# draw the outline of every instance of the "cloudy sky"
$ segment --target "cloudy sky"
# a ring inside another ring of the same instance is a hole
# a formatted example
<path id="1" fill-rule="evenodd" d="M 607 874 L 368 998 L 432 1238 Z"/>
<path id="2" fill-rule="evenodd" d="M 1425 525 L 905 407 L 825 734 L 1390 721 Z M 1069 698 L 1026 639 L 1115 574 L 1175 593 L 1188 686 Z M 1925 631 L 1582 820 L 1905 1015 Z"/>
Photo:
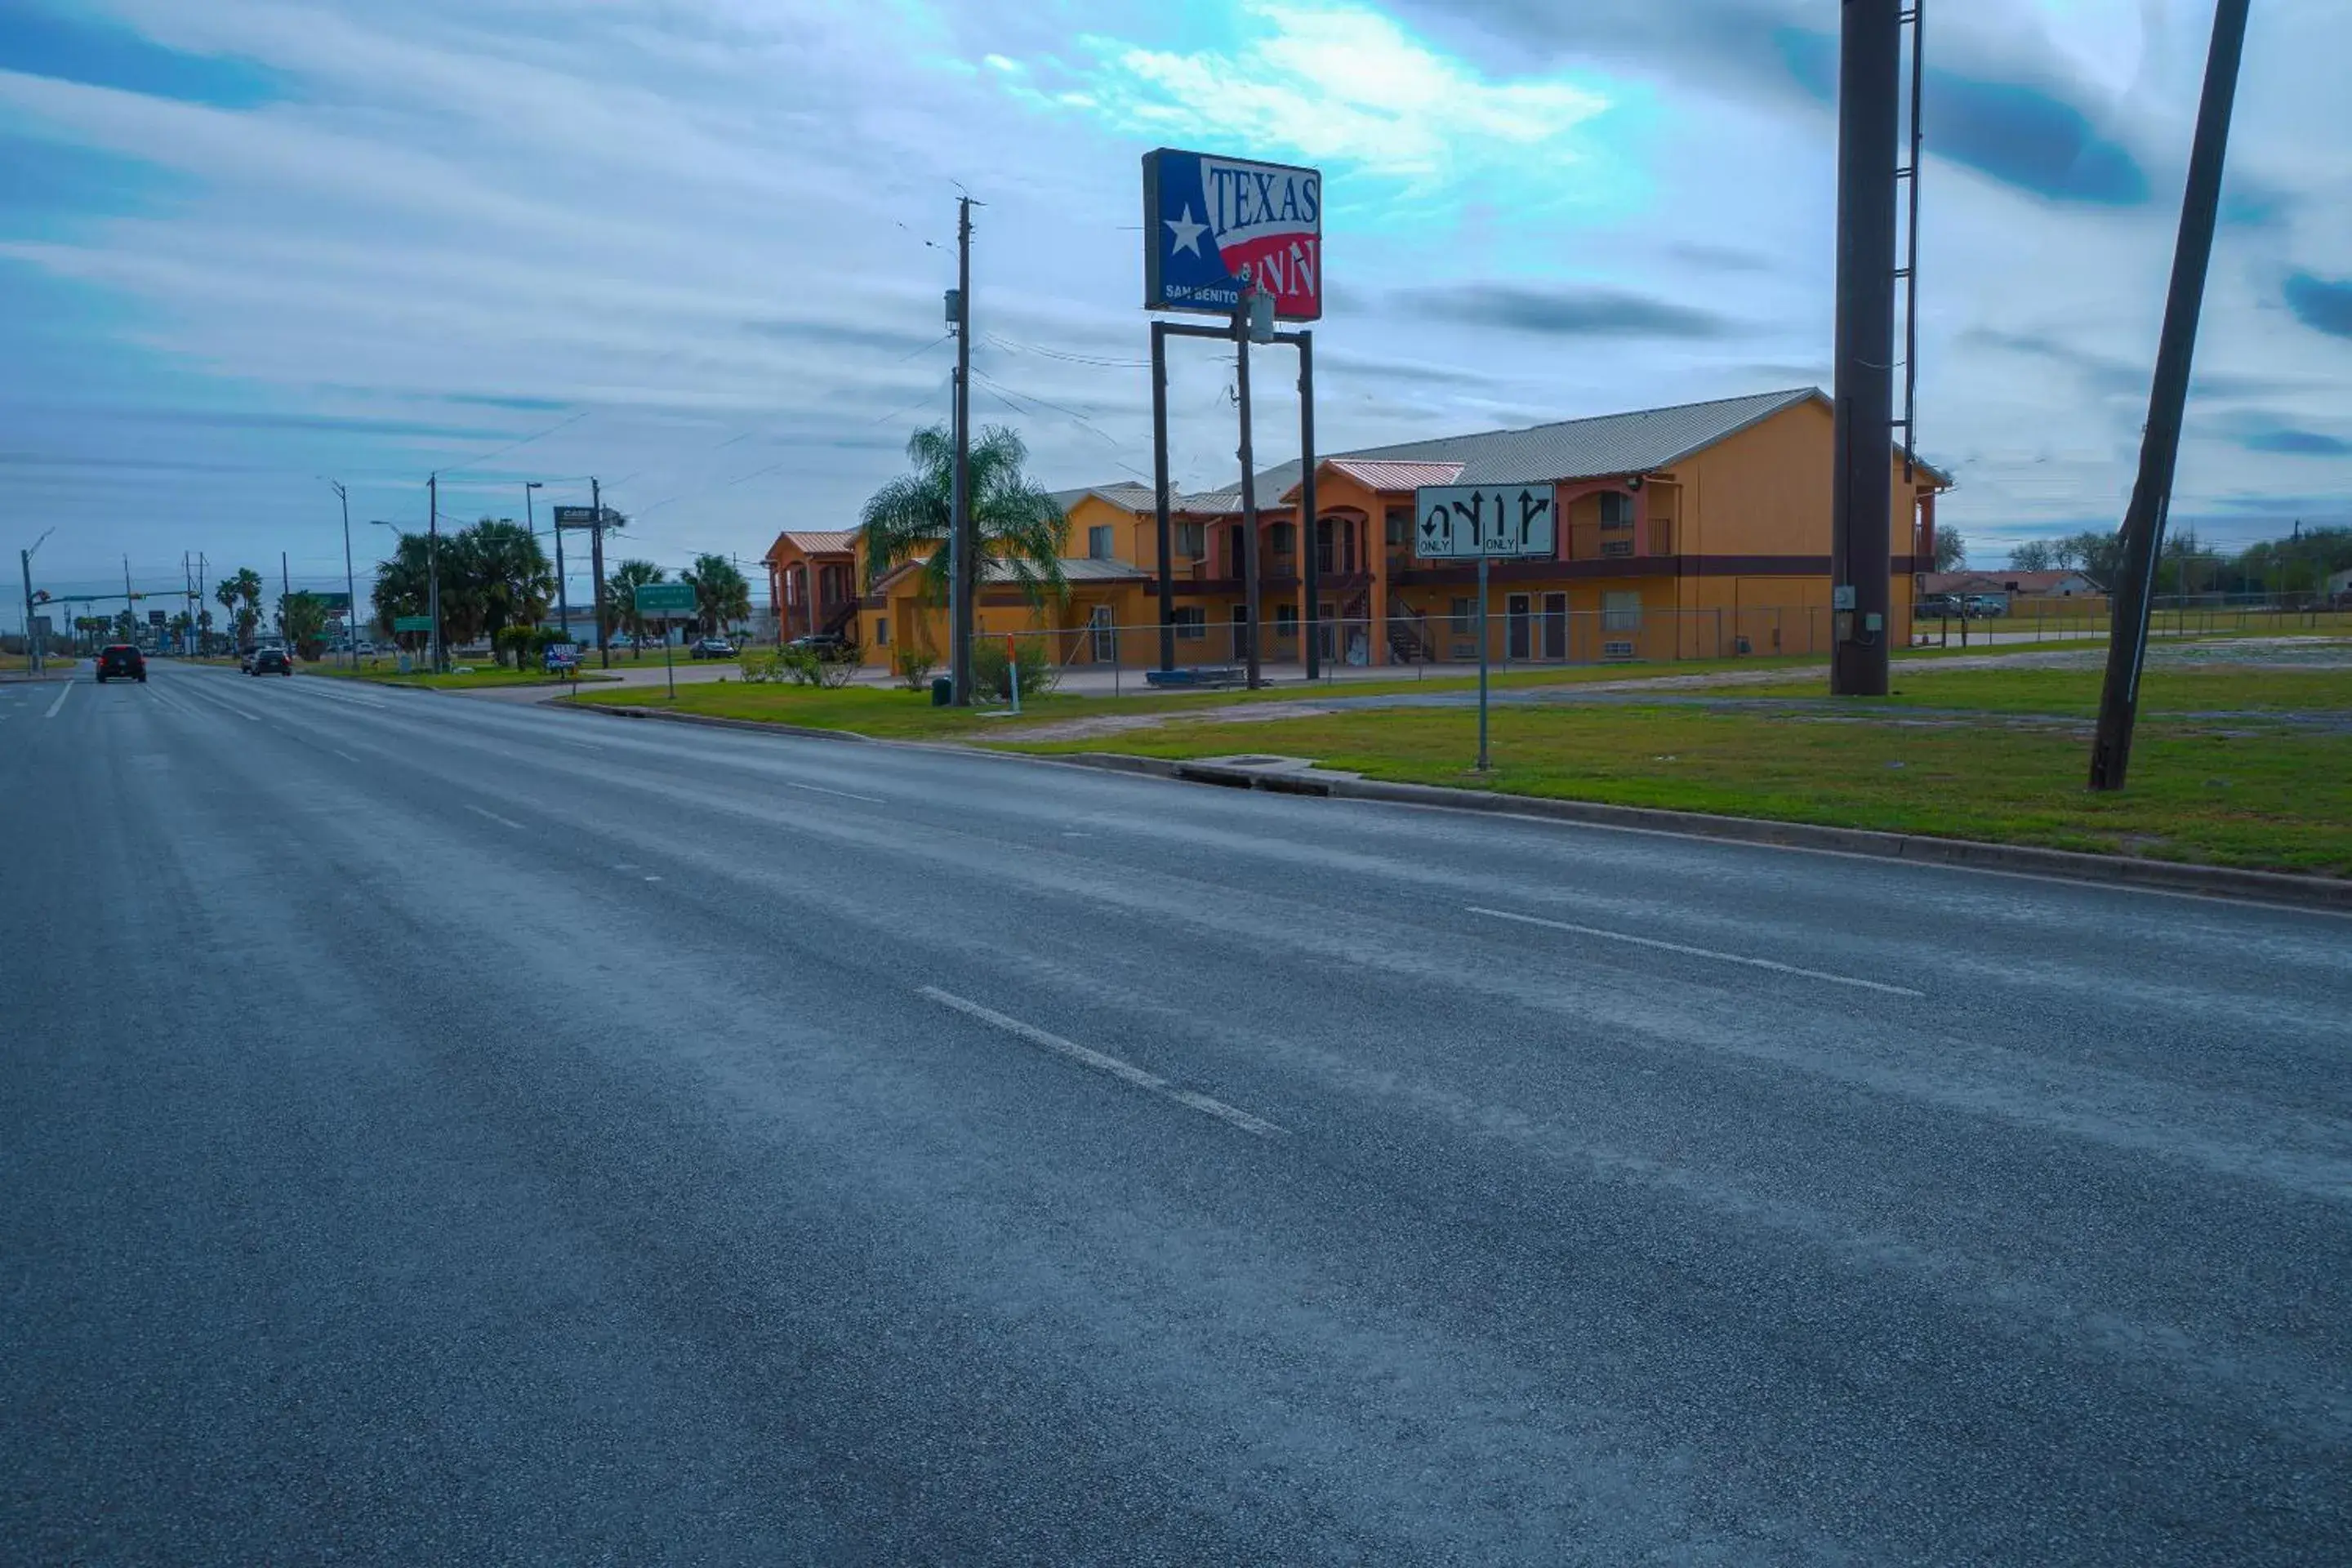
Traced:
<path id="1" fill-rule="evenodd" d="M 342 544 L 329 476 L 349 482 L 362 578 L 390 537 L 369 520 L 422 525 L 426 472 L 441 469 L 446 516 L 521 515 L 525 479 L 543 479 L 539 502 L 584 500 L 590 474 L 635 521 L 630 552 L 675 563 L 703 549 L 755 558 L 779 526 L 847 527 L 863 496 L 897 472 L 908 430 L 944 413 L 951 352 L 940 324 L 959 188 L 975 196 L 975 416 L 1018 427 L 1054 486 L 1149 474 L 1138 156 L 1162 143 L 1320 165 L 1327 173 L 1327 318 L 1318 329 L 1318 437 L 1326 449 L 1829 381 L 1836 6 L 1826 0 L 1205 0 L 1184 5 L 910 0 L 0 0 L 0 542 L 12 552 L 47 527 L 41 581 L 178 584 L 183 552 L 339 584 Z M 1973 0 L 1931 9 L 1921 344 L 1921 448 L 1959 476 L 1946 512 L 1994 560 L 2003 540 L 2115 522 L 2129 487 L 2210 15 L 2208 0 Z M 2352 56 L 2352 8 L 2336 0 L 2264 0 L 2250 37 L 2175 513 L 2227 540 L 2352 513 L 2352 131 L 2340 65 Z M 1232 477 L 1231 354 L 1189 343 L 1171 376 L 1174 473 L 1188 487 Z M 1291 446 L 1286 371 L 1272 353 L 1261 376 L 1260 457 Z"/>

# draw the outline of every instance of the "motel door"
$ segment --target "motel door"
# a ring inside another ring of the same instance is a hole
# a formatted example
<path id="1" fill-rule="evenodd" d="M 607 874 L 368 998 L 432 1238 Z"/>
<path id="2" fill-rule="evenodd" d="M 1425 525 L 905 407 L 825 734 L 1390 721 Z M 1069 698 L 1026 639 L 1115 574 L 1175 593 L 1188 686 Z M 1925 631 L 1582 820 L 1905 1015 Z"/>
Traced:
<path id="1" fill-rule="evenodd" d="M 1564 661 L 1567 657 L 1568 626 L 1568 595 L 1564 593 L 1547 593 L 1543 597 L 1542 657 L 1549 660 Z"/>
<path id="2" fill-rule="evenodd" d="M 1232 631 L 1230 662 L 1241 662 L 1246 660 L 1251 641 L 1247 605 L 1244 602 L 1232 606 Z"/>
<path id="3" fill-rule="evenodd" d="M 1116 638 L 1113 629 L 1113 613 L 1109 605 L 1096 605 L 1088 617 L 1091 635 L 1091 658 L 1095 662 L 1108 663 L 1116 659 Z"/>
<path id="4" fill-rule="evenodd" d="M 1507 598 L 1507 660 L 1527 661 L 1531 658 L 1530 638 L 1530 595 L 1524 594 L 1511 594 Z"/>

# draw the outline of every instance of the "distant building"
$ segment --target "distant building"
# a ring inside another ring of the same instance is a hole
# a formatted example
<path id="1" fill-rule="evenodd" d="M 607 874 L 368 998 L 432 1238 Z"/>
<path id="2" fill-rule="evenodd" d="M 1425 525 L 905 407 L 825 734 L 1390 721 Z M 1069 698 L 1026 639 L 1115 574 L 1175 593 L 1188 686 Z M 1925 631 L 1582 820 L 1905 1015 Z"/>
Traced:
<path id="1" fill-rule="evenodd" d="M 1246 636 L 1243 565 L 1251 549 L 1259 554 L 1264 657 L 1278 663 L 1302 656 L 1307 552 L 1318 565 L 1321 657 L 1354 664 L 1476 659 L 1475 564 L 1414 554 L 1414 489 L 1437 484 L 1538 484 L 1551 492 L 1559 522 L 1551 555 L 1496 563 L 1488 641 L 1493 655 L 1512 660 L 1571 662 L 1825 650 L 1832 629 L 1832 405 L 1818 388 L 1802 388 L 1320 455 L 1313 528 L 1303 527 L 1300 465 L 1278 464 L 1256 476 L 1257 539 L 1249 540 L 1237 486 L 1171 495 L 1168 560 L 1178 658 L 1187 663 L 1225 662 Z M 981 633 L 1050 632 L 1056 663 L 1146 665 L 1157 661 L 1160 546 L 1150 487 L 1120 481 L 1056 493 L 1066 520 L 1060 552 L 1068 599 L 1033 608 L 1004 563 L 984 563 L 974 612 Z M 917 560 L 872 568 L 858 532 L 786 531 L 766 554 L 788 634 L 835 630 L 859 643 L 868 664 L 887 665 L 896 647 L 945 648 L 945 611 L 929 598 Z M 1890 467 L 1891 626 L 1908 626 L 1915 571 L 1934 556 L 1935 499 L 1951 479 L 1921 461 L 1906 475 L 1899 449 Z"/>
<path id="2" fill-rule="evenodd" d="M 1965 596 L 1997 595 L 2009 599 L 2071 599 L 2105 597 L 2105 588 L 2082 572 L 2071 570 L 2025 571 L 2000 571 L 1924 573 L 1920 584 L 1922 595 L 1950 595 Z"/>

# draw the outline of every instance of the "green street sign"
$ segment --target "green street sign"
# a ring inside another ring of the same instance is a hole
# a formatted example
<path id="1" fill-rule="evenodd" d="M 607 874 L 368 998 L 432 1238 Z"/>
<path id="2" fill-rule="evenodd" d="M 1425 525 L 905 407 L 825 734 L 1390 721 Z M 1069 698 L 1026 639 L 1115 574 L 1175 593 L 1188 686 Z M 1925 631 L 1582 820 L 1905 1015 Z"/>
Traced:
<path id="1" fill-rule="evenodd" d="M 394 617 L 394 629 L 396 633 L 429 633 L 433 628 L 433 621 L 429 616 L 401 616 Z"/>
<path id="2" fill-rule="evenodd" d="M 635 610 L 643 616 L 691 616 L 698 610 L 694 586 L 689 584 L 640 584 L 634 590 Z"/>

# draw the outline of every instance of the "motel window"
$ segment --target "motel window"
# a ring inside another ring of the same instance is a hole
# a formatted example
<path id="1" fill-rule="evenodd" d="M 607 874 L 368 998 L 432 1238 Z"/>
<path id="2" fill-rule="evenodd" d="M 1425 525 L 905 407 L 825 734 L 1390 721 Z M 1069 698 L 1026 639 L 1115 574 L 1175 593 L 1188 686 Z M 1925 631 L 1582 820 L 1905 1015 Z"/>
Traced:
<path id="1" fill-rule="evenodd" d="M 1384 517 L 1386 543 L 1389 548 L 1408 548 L 1412 542 L 1413 513 L 1411 508 L 1391 507 L 1385 510 Z"/>
<path id="2" fill-rule="evenodd" d="M 1599 496 L 1601 526 L 1605 529 L 1630 529 L 1633 522 L 1633 499 L 1630 494 L 1621 491 L 1607 491 Z"/>
<path id="3" fill-rule="evenodd" d="M 1202 558 L 1205 553 L 1204 524 L 1196 521 L 1174 523 L 1174 547 L 1177 554 L 1192 559 Z"/>
<path id="4" fill-rule="evenodd" d="M 1096 560 L 1108 560 L 1113 557 L 1113 525 L 1094 525 L 1088 529 L 1087 537 L 1088 558 Z"/>
<path id="5" fill-rule="evenodd" d="M 1293 553 L 1295 547 L 1295 525 L 1285 521 L 1272 523 L 1268 530 L 1268 538 L 1271 550 L 1276 555 L 1287 555 Z"/>
<path id="6" fill-rule="evenodd" d="M 1205 610 L 1200 606 L 1179 606 L 1173 610 L 1173 626 L 1179 640 L 1201 640 L 1205 635 Z"/>
<path id="7" fill-rule="evenodd" d="M 877 647 L 887 647 L 889 643 L 889 626 L 888 619 L 887 616 L 877 617 L 875 624 L 875 641 Z"/>
<path id="8" fill-rule="evenodd" d="M 1297 607 L 1295 604 L 1284 603 L 1276 607 L 1276 637 L 1290 637 L 1297 636 L 1298 620 Z"/>
<path id="9" fill-rule="evenodd" d="M 1604 631 L 1639 630 L 1642 619 L 1642 600 L 1638 591 L 1606 592 L 1602 595 L 1602 626 Z"/>
<path id="10" fill-rule="evenodd" d="M 1476 615 L 1475 601 L 1469 597 L 1455 597 L 1451 600 L 1451 615 L 1452 627 L 1454 632 L 1467 635 L 1473 628 Z"/>

